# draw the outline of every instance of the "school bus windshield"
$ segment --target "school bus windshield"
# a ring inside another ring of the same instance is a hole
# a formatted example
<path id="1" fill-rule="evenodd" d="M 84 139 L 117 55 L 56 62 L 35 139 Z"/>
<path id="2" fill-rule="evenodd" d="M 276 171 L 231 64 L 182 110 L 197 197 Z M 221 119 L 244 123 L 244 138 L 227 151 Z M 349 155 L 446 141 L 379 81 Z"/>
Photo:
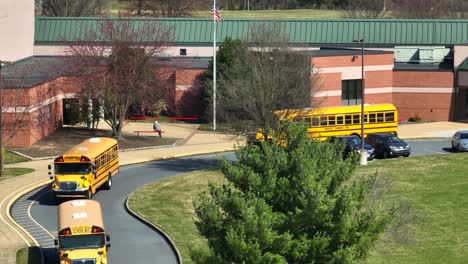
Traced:
<path id="1" fill-rule="evenodd" d="M 55 163 L 55 173 L 58 174 L 89 174 L 91 171 L 91 164 L 89 163 Z"/>
<path id="2" fill-rule="evenodd" d="M 100 248 L 104 247 L 105 243 L 105 238 L 104 234 L 94 234 L 90 235 L 67 236 L 59 236 L 59 241 L 61 250 L 85 249 L 96 248 Z"/>

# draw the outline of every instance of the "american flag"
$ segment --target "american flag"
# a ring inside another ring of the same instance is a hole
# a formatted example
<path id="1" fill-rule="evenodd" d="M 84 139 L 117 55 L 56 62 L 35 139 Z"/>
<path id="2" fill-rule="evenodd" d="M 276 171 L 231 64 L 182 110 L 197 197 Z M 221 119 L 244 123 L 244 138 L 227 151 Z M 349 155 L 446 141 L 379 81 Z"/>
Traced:
<path id="1" fill-rule="evenodd" d="M 217 7 L 213 6 L 212 13 L 211 13 L 214 18 L 216 21 L 217 22 L 221 22 L 222 20 L 221 15 L 220 17 L 219 11 Z"/>

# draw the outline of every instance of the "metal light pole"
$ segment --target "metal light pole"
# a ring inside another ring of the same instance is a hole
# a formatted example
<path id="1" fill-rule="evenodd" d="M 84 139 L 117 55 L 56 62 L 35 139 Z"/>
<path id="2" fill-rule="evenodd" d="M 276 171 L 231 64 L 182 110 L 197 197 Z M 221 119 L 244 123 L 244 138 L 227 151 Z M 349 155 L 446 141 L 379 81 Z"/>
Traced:
<path id="1" fill-rule="evenodd" d="M 2 73 L 2 66 L 5 64 L 11 64 L 11 62 L 5 61 L 0 60 L 0 176 L 3 176 L 3 159 L 4 161 L 3 152 L 4 154 L 3 147 L 4 149 L 3 142 L 3 131 L 2 114 L 3 110 L 2 97 L 2 88 L 3 90 L 2 83 L 3 83 L 2 76 L 1 71 Z"/>
<path id="2" fill-rule="evenodd" d="M 365 86 L 364 65 L 364 45 L 365 41 L 363 37 L 362 39 L 357 40 L 353 40 L 353 42 L 357 42 L 361 43 L 361 74 L 362 78 L 361 85 L 361 142 L 360 161 L 360 165 L 367 165 L 367 153 L 365 149 L 364 134 L 364 113 L 365 91 Z"/>

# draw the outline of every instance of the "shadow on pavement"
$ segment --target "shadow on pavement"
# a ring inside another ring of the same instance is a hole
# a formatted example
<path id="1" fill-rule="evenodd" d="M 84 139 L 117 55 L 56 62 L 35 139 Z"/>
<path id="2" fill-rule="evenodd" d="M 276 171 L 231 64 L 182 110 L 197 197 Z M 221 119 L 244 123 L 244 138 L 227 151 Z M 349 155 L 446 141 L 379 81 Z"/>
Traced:
<path id="1" fill-rule="evenodd" d="M 232 152 L 225 152 L 223 153 L 213 154 L 209 154 L 193 156 L 186 157 L 174 159 L 170 159 L 152 162 L 147 164 L 149 168 L 155 168 L 182 173 L 191 171 L 196 170 L 201 170 L 216 167 L 219 165 L 219 160 L 222 158 L 232 161 L 236 160 L 235 154 Z"/>
<path id="2" fill-rule="evenodd" d="M 195 170 L 201 170 L 218 166 L 219 160 L 213 157 L 212 159 L 204 159 L 190 158 L 176 159 L 166 160 L 162 162 L 157 162 L 149 164 L 148 167 L 152 168 L 156 168 L 170 171 L 181 172 L 179 173 L 189 172 Z"/>
<path id="3" fill-rule="evenodd" d="M 458 152 L 449 147 L 443 147 L 442 150 L 449 153 L 456 153 Z"/>
<path id="4" fill-rule="evenodd" d="M 33 195 L 28 198 L 28 200 L 35 201 L 42 205 L 56 206 L 59 204 L 51 190 L 50 184 L 48 184 L 44 186 L 38 191 Z"/>

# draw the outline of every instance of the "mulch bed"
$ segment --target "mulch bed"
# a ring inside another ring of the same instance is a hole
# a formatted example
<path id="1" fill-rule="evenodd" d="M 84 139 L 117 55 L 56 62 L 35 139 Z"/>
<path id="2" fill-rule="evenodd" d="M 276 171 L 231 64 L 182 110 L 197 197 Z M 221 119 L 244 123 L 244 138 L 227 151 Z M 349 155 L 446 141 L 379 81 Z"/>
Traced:
<path id="1" fill-rule="evenodd" d="M 7 148 L 10 150 L 18 152 L 34 158 L 57 156 L 72 148 L 74 146 L 91 137 L 112 137 L 111 131 L 107 130 L 97 130 L 94 132 L 85 128 L 65 127 L 58 130 L 54 133 L 43 139 L 37 142 L 31 148 Z M 119 140 L 119 149 L 126 149 L 157 146 L 170 145 L 176 142 L 179 138 L 161 138 L 153 136 L 139 136 L 132 134 L 127 134 L 123 133 L 123 139 Z"/>

